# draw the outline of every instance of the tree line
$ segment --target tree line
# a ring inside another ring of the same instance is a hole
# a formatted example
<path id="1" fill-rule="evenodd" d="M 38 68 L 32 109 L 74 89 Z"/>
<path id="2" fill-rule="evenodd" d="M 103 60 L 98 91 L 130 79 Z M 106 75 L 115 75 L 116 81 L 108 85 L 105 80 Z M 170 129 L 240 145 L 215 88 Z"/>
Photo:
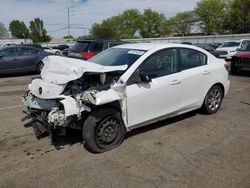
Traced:
<path id="1" fill-rule="evenodd" d="M 13 38 L 22 39 L 31 38 L 35 43 L 38 42 L 48 42 L 52 39 L 51 38 L 47 33 L 46 28 L 45 30 L 43 22 L 41 19 L 37 18 L 34 19 L 29 22 L 29 27 L 27 27 L 25 23 L 23 21 L 15 20 L 11 21 L 9 25 L 9 30 Z M 0 23 L 0 38 L 8 38 L 8 31 L 4 26 L 4 25 Z M 2 32 L 2 36 L 1 34 Z"/>
<path id="2" fill-rule="evenodd" d="M 91 35 L 95 38 L 139 38 L 137 37 L 148 38 L 163 37 L 175 34 L 176 35 L 183 36 L 190 35 L 195 29 L 205 35 L 224 34 L 250 33 L 250 0 L 200 0 L 192 11 L 186 11 L 178 13 L 173 17 L 167 19 L 165 15 L 154 11 L 150 9 L 146 9 L 142 14 L 138 9 L 130 9 L 123 12 L 123 13 L 104 20 L 100 23 L 95 23 L 90 30 Z"/>
<path id="3" fill-rule="evenodd" d="M 172 17 L 168 18 L 162 13 L 159 13 L 149 8 L 141 12 L 137 9 L 129 9 L 118 15 L 105 19 L 100 23 L 93 24 L 90 30 L 90 35 L 86 38 L 128 39 L 137 38 L 141 37 L 144 38 L 152 38 L 163 37 L 171 35 L 186 36 L 191 34 L 195 30 L 200 32 L 205 35 L 224 34 L 229 34 L 250 33 L 250 0 L 202 0 L 198 2 L 193 10 L 181 12 Z M 47 32 L 41 19 L 36 18 L 30 22 L 28 28 L 23 21 L 13 20 L 9 25 L 9 30 L 13 38 L 30 38 L 35 42 L 45 42 L 50 41 L 51 37 L 47 35 Z M 4 38 L 8 37 L 8 31 L 1 22 L 0 24 L 0 38 Z"/>

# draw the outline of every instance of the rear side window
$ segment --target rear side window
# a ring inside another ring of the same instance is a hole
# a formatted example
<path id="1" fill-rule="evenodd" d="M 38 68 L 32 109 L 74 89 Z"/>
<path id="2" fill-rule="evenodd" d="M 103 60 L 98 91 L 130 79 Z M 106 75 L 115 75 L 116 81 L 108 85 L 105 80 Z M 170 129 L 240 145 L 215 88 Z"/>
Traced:
<path id="1" fill-rule="evenodd" d="M 79 52 L 83 52 L 88 51 L 88 49 L 90 44 L 91 43 L 87 41 L 81 42 L 79 42 L 79 41 L 75 43 L 71 49 L 72 51 Z"/>
<path id="2" fill-rule="evenodd" d="M 24 55 L 25 56 L 38 54 L 39 51 L 35 49 L 31 48 L 22 48 L 21 51 L 21 55 Z"/>
<path id="3" fill-rule="evenodd" d="M 207 64 L 207 56 L 201 52 L 194 50 L 185 48 L 181 48 L 180 50 L 181 62 L 181 66 L 182 70 L 185 70 L 197 67 L 202 66 Z"/>
<path id="4" fill-rule="evenodd" d="M 102 42 L 95 42 L 92 50 L 94 52 L 99 52 L 103 51 L 103 49 L 104 43 Z"/>

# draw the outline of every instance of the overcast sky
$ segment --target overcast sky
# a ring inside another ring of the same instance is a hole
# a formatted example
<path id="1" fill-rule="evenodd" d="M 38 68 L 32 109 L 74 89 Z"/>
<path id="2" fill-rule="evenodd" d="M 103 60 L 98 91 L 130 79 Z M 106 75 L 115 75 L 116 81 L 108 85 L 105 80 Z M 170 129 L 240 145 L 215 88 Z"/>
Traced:
<path id="1" fill-rule="evenodd" d="M 75 27 L 70 29 L 71 35 L 78 36 L 88 32 L 86 28 L 91 28 L 92 24 L 96 22 L 99 23 L 104 19 L 118 14 L 129 8 L 136 8 L 142 11 L 146 8 L 150 8 L 155 11 L 164 13 L 166 17 L 170 17 L 181 11 L 191 10 L 195 7 L 198 0 L 128 0 L 0 0 L 0 22 L 4 23 L 7 28 L 13 19 L 24 21 L 29 26 L 29 21 L 37 17 L 41 18 L 44 22 L 46 30 L 50 36 L 57 38 L 67 35 L 67 7 L 70 7 L 70 23 L 71 27 Z"/>

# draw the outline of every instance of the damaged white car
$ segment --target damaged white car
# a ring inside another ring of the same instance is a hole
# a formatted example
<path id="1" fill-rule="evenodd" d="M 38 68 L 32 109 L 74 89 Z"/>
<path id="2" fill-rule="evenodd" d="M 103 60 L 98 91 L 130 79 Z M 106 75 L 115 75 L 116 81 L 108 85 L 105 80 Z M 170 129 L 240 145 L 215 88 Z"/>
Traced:
<path id="1" fill-rule="evenodd" d="M 221 104 L 223 97 L 227 94 L 230 82 L 228 79 L 228 66 L 224 60 L 218 59 L 206 51 L 193 46 L 176 44 L 156 44 L 148 43 L 146 44 L 126 44 L 108 49 L 86 61 L 55 56 L 49 56 L 43 60 L 44 64 L 40 79 L 34 79 L 29 86 L 29 91 L 27 95 L 23 97 L 23 102 L 27 107 L 27 116 L 23 118 L 26 127 L 32 126 L 38 139 L 49 134 L 54 135 L 65 132 L 67 128 L 77 129 L 81 129 L 85 145 L 91 152 L 103 152 L 111 149 L 122 143 L 125 133 L 135 128 L 150 124 L 165 118 L 171 117 L 201 108 L 207 113 L 211 114 L 217 112 Z"/>

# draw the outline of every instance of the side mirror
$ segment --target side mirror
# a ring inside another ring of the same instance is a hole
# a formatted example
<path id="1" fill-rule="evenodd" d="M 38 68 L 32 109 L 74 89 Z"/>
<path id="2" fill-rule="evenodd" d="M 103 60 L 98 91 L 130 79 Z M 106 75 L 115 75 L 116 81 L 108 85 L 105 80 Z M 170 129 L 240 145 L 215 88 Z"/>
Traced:
<path id="1" fill-rule="evenodd" d="M 240 51 L 240 48 L 237 48 L 236 51 Z"/>
<path id="2" fill-rule="evenodd" d="M 142 73 L 140 73 L 139 76 L 142 82 L 148 83 L 152 81 L 150 77 L 148 77 L 150 76 Z"/>
<path id="3" fill-rule="evenodd" d="M 0 55 L 0 59 L 4 57 L 4 55 Z"/>

